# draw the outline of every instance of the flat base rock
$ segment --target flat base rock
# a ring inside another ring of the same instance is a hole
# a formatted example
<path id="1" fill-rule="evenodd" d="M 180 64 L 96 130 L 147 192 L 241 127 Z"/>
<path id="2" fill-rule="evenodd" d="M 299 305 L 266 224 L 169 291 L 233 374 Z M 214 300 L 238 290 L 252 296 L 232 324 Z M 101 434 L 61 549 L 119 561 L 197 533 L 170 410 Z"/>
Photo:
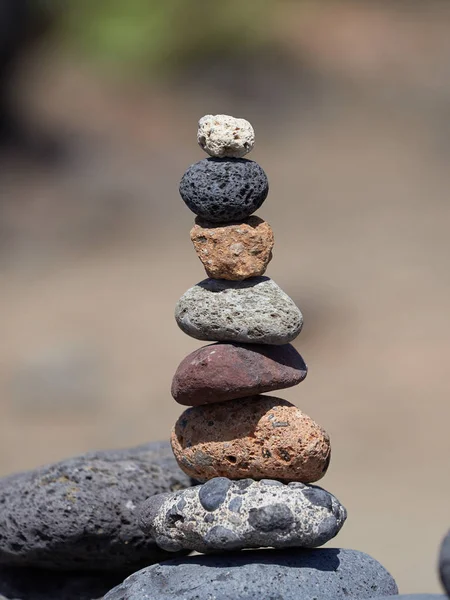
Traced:
<path id="1" fill-rule="evenodd" d="M 439 560 L 439 572 L 442 584 L 448 596 L 450 596 L 450 529 L 441 545 Z"/>
<path id="2" fill-rule="evenodd" d="M 275 548 L 298 547 L 313 548 L 324 544 L 335 536 L 344 524 L 347 515 L 345 509 L 333 495 L 319 487 L 295 483 L 284 484 L 275 480 L 254 481 L 249 479 L 235 481 L 225 478 L 215 478 L 202 485 L 173 493 L 154 496 L 143 504 L 140 513 L 140 524 L 144 531 L 149 532 L 161 548 L 171 551 L 186 549 L 201 552 L 219 552 L 249 548 L 271 547 Z"/>
<path id="3" fill-rule="evenodd" d="M 307 366 L 298 352 L 291 344 L 277 346 L 258 344 L 217 343 L 202 347 L 188 355 L 180 364 L 174 376 L 172 384 L 172 395 L 178 403 L 191 406 L 221 402 L 238 398 L 252 396 L 294 386 L 300 383 L 307 376 Z"/>
<path id="4" fill-rule="evenodd" d="M 130 449 L 94 452 L 31 471 L 6 477 L 0 480 L 0 564 L 11 566 L 22 566 L 70 570 L 121 570 L 127 573 L 167 558 L 167 554 L 159 548 L 151 538 L 143 534 L 138 525 L 137 507 L 151 495 L 182 489 L 191 485 L 191 481 L 177 466 L 168 443 L 155 443 Z"/>
<path id="5" fill-rule="evenodd" d="M 247 551 L 205 556 L 201 555 L 159 563 L 135 573 L 106 595 L 104 600 L 142 600 L 146 598 L 154 600 L 263 600 L 327 600 L 355 600 L 397 594 L 398 590 L 394 580 L 382 565 L 366 554 L 353 550 L 334 548 L 306 550 L 299 549 Z"/>
<path id="6" fill-rule="evenodd" d="M 127 575 L 120 572 L 99 574 L 93 573 L 62 572 L 39 569 L 5 567 L 0 569 L 0 600 L 99 600 L 103 598 L 104 594 L 122 582 Z"/>

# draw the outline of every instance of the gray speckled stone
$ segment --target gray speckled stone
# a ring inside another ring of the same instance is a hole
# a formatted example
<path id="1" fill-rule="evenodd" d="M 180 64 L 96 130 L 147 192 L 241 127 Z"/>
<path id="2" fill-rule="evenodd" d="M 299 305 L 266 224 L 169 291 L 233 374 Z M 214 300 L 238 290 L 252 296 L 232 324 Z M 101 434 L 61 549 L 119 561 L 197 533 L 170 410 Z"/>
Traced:
<path id="1" fill-rule="evenodd" d="M 442 584 L 448 596 L 450 596 L 450 530 L 449 530 L 442 543 L 440 551 L 439 560 L 439 572 Z"/>
<path id="2" fill-rule="evenodd" d="M 95 452 L 31 471 L 0 479 L 0 564 L 74 570 L 121 569 L 129 572 L 168 557 L 149 536 L 145 536 L 138 527 L 137 506 L 150 496 L 168 491 L 174 491 L 190 485 L 190 479 L 180 470 L 173 457 L 168 443 L 156 443 L 131 449 Z"/>
<path id="3" fill-rule="evenodd" d="M 101 600 L 105 593 L 121 583 L 129 573 L 116 572 L 112 573 L 100 573 L 60 572 L 41 569 L 0 567 L 0 600 L 8 599 L 13 600 Z"/>
<path id="4" fill-rule="evenodd" d="M 234 552 L 220 555 L 194 556 L 179 560 L 172 560 L 149 567 L 134 574 L 105 596 L 104 600 L 270 600 L 355 600 L 397 594 L 398 590 L 393 578 L 376 560 L 363 553 L 346 549 L 325 548 L 312 550 L 299 549 Z"/>
<path id="5" fill-rule="evenodd" d="M 296 338 L 300 332 L 303 324 L 303 318 L 301 312 L 292 300 L 274 281 L 267 277 L 257 277 L 239 282 L 210 279 L 205 279 L 187 291 L 178 301 L 175 312 L 175 317 L 178 325 L 186 334 L 200 340 L 269 344 L 279 345 L 288 343 Z"/>
<path id="6" fill-rule="evenodd" d="M 179 190 L 182 198 L 190 210 L 207 221 L 218 223 L 224 223 L 244 220 L 253 213 L 262 205 L 268 194 L 269 187 L 267 177 L 264 171 L 255 161 L 239 158 L 206 158 L 190 166 L 182 177 Z"/>
<path id="7" fill-rule="evenodd" d="M 236 549 L 268 547 L 317 547 L 327 542 L 339 532 L 346 519 L 346 510 L 334 496 L 319 487 L 301 484 L 294 486 L 268 480 L 254 481 L 244 490 L 235 482 L 223 477 L 210 479 L 206 484 L 158 497 L 150 498 L 141 506 L 140 523 L 143 530 L 150 533 L 161 548 L 172 551 L 186 549 L 202 552 L 211 552 Z"/>

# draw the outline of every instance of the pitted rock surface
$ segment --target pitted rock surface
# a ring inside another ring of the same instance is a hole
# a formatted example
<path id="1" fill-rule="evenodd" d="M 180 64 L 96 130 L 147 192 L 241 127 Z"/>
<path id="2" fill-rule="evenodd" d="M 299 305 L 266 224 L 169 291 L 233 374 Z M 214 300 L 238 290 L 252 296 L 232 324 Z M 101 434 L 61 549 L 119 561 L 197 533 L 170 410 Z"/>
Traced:
<path id="1" fill-rule="evenodd" d="M 206 115 L 200 119 L 198 126 L 197 141 L 201 148 L 209 155 L 215 157 L 231 157 L 238 158 L 242 157 L 251 151 L 254 146 L 255 137 L 253 128 L 247 120 L 226 115 Z"/>
<path id="2" fill-rule="evenodd" d="M 260 208 L 268 194 L 269 187 L 267 177 L 264 171 L 256 162 L 245 159 L 223 158 L 206 158 L 190 166 L 182 177 L 179 189 L 181 197 L 190 210 L 207 221 L 218 223 L 225 223 L 244 220 Z"/>
<path id="3" fill-rule="evenodd" d="M 272 257 L 272 251 L 274 244 L 274 237 L 270 225 L 258 217 L 252 216 L 240 223 L 218 226 L 201 220 L 197 217 L 194 228 L 190 231 L 190 236 L 197 254 L 210 278 L 241 281 L 249 278 L 263 275 Z"/>
<path id="4" fill-rule="evenodd" d="M 331 453 L 329 436 L 322 428 L 293 404 L 275 397 L 267 396 L 256 396 L 215 404 L 192 407 L 183 412 L 176 423 L 171 438 L 172 448 L 180 467 L 189 475 L 199 481 L 205 481 L 215 477 L 263 479 L 276 479 L 282 481 L 297 481 L 309 483 L 319 480 L 325 473 L 328 467 Z"/>
<path id="5" fill-rule="evenodd" d="M 210 279 L 205 279 L 187 291 L 178 301 L 175 312 L 175 317 L 178 325 L 188 335 L 199 340 L 212 341 L 221 341 L 278 345 L 286 344 L 294 340 L 300 333 L 303 323 L 302 314 L 290 297 L 272 280 L 266 277 L 257 277 L 240 282 Z"/>
<path id="6" fill-rule="evenodd" d="M 297 385 L 306 377 L 307 367 L 300 355 L 292 345 L 288 344 L 279 346 L 234 344 L 217 343 L 202 347 L 188 355 L 180 364 L 174 376 L 172 384 L 172 394 L 175 400 L 181 404 L 191 406 L 221 402 L 291 387 Z"/>
<path id="7" fill-rule="evenodd" d="M 138 525 L 136 513 L 139 504 L 151 495 L 177 490 L 190 486 L 190 479 L 177 467 L 168 443 L 156 443 L 130 449 L 94 452 L 32 471 L 9 476 L 0 480 L 0 564 L 5 565 L 74 570 L 120 570 L 128 572 L 168 557 L 149 536 L 144 536 Z"/>
<path id="8" fill-rule="evenodd" d="M 312 549 L 299 549 L 291 548 L 287 550 L 267 550 L 236 552 L 214 555 L 194 556 L 153 565 L 134 574 L 105 596 L 104 600 L 176 600 L 205 600 L 210 598 L 216 600 L 310 600 L 314 598 L 322 600 L 355 600 L 397 594 L 398 590 L 393 578 L 381 564 L 366 554 L 354 550 L 334 548 Z"/>
<path id="9" fill-rule="evenodd" d="M 206 552 L 265 547 L 283 548 L 288 547 L 317 547 L 332 539 L 340 530 L 346 520 L 346 510 L 333 495 L 319 487 L 295 483 L 283 484 L 275 480 L 263 480 L 258 482 L 250 480 L 231 481 L 226 478 L 215 478 L 200 486 L 165 495 L 162 504 L 158 496 L 148 499 L 142 506 L 140 513 L 140 522 L 142 529 L 150 534 L 162 548 L 169 551 L 185 549 Z"/>
<path id="10" fill-rule="evenodd" d="M 448 596 L 450 597 L 450 529 L 447 534 L 442 543 L 440 551 L 439 560 L 439 572 L 441 581 Z"/>

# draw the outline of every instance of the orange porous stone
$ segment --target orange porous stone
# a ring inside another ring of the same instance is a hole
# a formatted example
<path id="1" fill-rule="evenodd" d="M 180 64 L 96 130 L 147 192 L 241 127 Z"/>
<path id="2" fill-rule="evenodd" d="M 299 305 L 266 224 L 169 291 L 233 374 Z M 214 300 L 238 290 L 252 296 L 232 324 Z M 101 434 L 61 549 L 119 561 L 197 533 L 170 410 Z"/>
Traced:
<path id="1" fill-rule="evenodd" d="M 208 276 L 215 279 L 223 279 L 239 281 L 264 274 L 271 259 L 274 242 L 273 231 L 268 223 L 256 216 L 252 216 L 239 223 L 217 226 L 197 218 L 190 234 L 197 254 L 204 266 Z"/>
<path id="2" fill-rule="evenodd" d="M 287 482 L 292 481 L 306 483 L 314 482 L 322 478 L 328 468 L 331 450 L 329 436 L 321 427 L 294 405 L 284 400 L 269 396 L 254 396 L 211 405 L 205 405 L 189 408 L 179 417 L 171 436 L 172 448 L 177 461 L 182 470 L 193 478 L 203 481 L 216 477 L 226 477 L 232 479 L 275 479 Z"/>

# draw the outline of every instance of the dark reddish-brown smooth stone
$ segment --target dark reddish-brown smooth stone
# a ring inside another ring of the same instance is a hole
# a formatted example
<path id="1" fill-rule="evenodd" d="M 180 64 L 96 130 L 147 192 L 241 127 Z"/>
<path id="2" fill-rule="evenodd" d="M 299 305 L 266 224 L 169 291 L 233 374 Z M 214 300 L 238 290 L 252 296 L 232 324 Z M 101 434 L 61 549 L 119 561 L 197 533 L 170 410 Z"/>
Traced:
<path id="1" fill-rule="evenodd" d="M 279 345 L 217 343 L 205 346 L 188 355 L 180 364 L 174 376 L 172 384 L 172 395 L 179 404 L 190 406 L 196 406 L 230 400 L 291 387 L 298 384 L 306 377 L 307 367 L 300 355 L 291 344 Z"/>

